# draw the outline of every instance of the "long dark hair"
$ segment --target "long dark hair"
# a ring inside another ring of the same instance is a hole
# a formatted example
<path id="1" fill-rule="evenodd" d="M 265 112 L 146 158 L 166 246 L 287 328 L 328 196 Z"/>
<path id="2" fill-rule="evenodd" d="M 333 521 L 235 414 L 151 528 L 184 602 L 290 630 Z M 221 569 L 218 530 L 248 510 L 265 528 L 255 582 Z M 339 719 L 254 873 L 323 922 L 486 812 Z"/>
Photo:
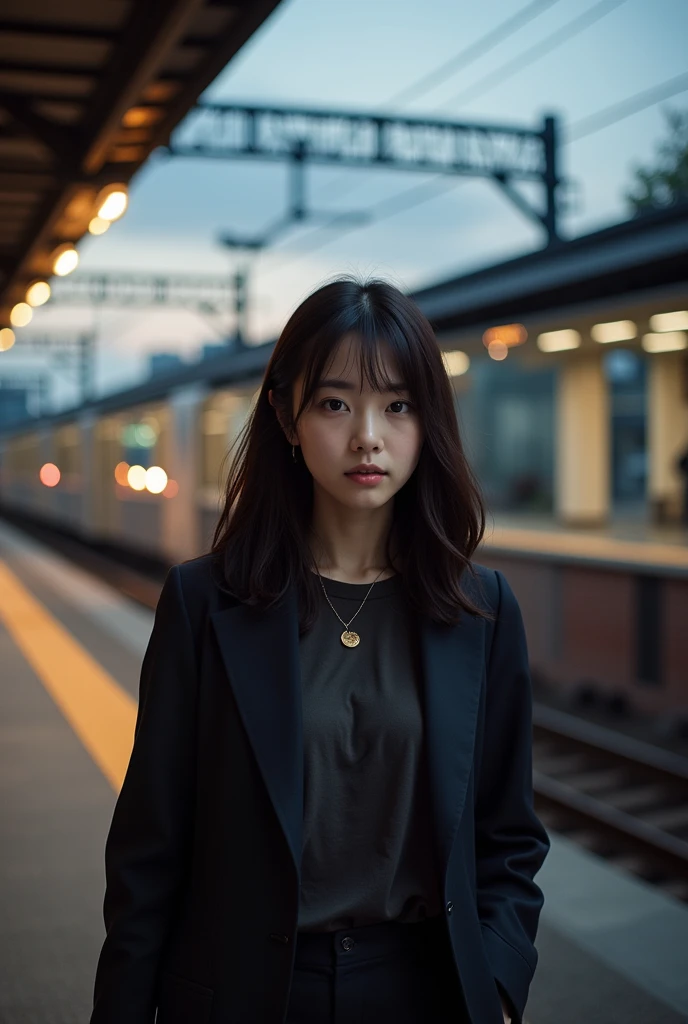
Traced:
<path id="1" fill-rule="evenodd" d="M 229 469 L 223 510 L 213 536 L 212 551 L 220 557 L 225 584 L 231 593 L 250 604 L 270 605 L 280 600 L 291 583 L 297 584 L 301 633 L 312 627 L 322 595 L 308 539 L 313 495 L 312 478 L 299 451 L 297 464 L 275 411 L 285 425 L 295 428 L 340 340 L 348 333 L 360 338 L 360 372 L 376 392 L 390 387 L 379 362 L 380 341 L 388 343 L 420 416 L 424 437 L 418 463 L 407 483 L 394 495 L 393 525 L 387 540 L 387 559 L 393 566 L 392 541 L 404 552 L 402 583 L 409 606 L 440 623 L 455 624 L 463 612 L 493 618 L 484 605 L 473 601 L 460 582 L 466 569 L 480 586 L 470 559 L 485 531 L 485 511 L 480 490 L 463 450 L 453 400 L 453 393 L 433 328 L 414 301 L 392 284 L 380 279 L 359 280 L 346 274 L 317 289 L 301 303 L 288 320 L 273 350 L 255 406 L 238 438 Z M 302 370 L 305 376 L 303 394 L 297 413 L 293 416 L 293 387 Z M 275 408 L 269 403 L 268 390 L 272 389 Z"/>

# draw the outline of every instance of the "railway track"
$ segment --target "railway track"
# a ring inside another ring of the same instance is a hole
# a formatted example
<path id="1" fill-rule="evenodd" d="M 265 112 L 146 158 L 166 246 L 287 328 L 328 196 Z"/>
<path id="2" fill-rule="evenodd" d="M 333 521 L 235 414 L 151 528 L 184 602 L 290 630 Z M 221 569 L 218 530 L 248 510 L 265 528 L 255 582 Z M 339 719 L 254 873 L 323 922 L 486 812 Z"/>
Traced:
<path id="1" fill-rule="evenodd" d="M 568 835 L 573 841 L 688 903 L 688 759 L 542 703 L 533 704 L 533 777 L 536 811 L 547 828 Z M 166 568 L 116 551 L 96 550 L 87 543 L 36 523 L 14 522 L 24 530 L 150 609 L 156 606 Z"/>
<path id="2" fill-rule="evenodd" d="M 571 839 L 688 903 L 688 761 L 680 756 L 544 705 L 536 704 L 533 710 L 533 775 L 536 809 L 546 827 L 569 835 Z"/>

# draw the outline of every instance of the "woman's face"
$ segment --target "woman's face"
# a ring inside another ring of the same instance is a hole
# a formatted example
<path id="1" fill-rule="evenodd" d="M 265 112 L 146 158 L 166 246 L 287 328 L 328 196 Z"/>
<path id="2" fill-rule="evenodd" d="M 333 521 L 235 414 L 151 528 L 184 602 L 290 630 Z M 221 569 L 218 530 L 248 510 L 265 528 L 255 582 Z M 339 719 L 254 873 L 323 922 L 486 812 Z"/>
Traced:
<path id="1" fill-rule="evenodd" d="M 341 342 L 309 406 L 304 410 L 297 428 L 297 440 L 316 487 L 342 506 L 353 509 L 374 509 L 386 504 L 411 476 L 419 460 L 423 437 L 419 413 L 411 404 L 406 381 L 401 380 L 394 357 L 386 345 L 381 352 L 381 361 L 392 382 L 401 386 L 398 390 L 380 393 L 373 391 L 367 381 L 362 382 L 358 362 L 358 343 L 354 336 L 346 336 Z M 347 474 L 360 463 L 377 465 L 384 473 L 379 479 L 368 477 L 368 483 L 363 483 Z M 296 380 L 293 411 L 295 415 L 302 392 L 303 376 Z"/>

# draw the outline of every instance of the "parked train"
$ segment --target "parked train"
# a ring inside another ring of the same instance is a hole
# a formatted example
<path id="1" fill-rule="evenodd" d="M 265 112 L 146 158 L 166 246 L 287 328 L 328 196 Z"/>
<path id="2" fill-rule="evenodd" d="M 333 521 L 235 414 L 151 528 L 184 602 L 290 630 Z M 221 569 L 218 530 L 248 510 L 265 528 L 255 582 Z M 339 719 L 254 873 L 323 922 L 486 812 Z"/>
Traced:
<path id="1" fill-rule="evenodd" d="M 95 542 L 105 542 L 173 563 L 191 557 L 206 549 L 218 516 L 224 458 L 246 420 L 260 384 L 259 372 L 233 384 L 215 384 L 210 380 L 179 380 L 179 375 L 149 383 L 115 398 L 103 399 L 74 412 L 46 418 L 0 437 L 0 501 L 8 510 L 20 510 Z"/>

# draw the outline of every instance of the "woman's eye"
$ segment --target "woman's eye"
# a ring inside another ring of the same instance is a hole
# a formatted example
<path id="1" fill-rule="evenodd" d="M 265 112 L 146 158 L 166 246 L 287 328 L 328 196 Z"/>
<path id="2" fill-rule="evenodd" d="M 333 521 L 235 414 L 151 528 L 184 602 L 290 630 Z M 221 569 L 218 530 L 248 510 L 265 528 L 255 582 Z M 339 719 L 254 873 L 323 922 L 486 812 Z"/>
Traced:
<path id="1" fill-rule="evenodd" d="M 334 409 L 330 407 L 328 403 L 337 403 L 340 407 L 345 404 L 342 400 L 334 398 L 329 398 L 324 400 L 320 403 L 321 407 L 325 407 L 328 411 L 337 412 L 341 410 L 338 408 Z M 389 405 L 391 406 L 408 406 L 410 410 L 412 408 L 410 402 L 403 400 L 396 400 Z M 394 410 L 398 412 L 402 410 Z"/>

